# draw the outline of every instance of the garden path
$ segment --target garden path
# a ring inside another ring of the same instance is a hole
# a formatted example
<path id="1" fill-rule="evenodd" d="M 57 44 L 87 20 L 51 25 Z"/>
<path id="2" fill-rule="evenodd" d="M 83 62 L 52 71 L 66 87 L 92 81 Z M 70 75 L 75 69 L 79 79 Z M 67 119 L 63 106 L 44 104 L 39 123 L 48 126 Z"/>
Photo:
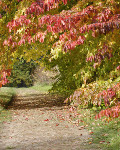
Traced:
<path id="1" fill-rule="evenodd" d="M 10 108 L 11 117 L 12 117 L 10 121 L 2 122 L 4 123 L 0 125 L 0 150 L 5 150 L 9 149 L 16 150 L 88 150 L 86 149 L 92 150 L 96 150 L 96 148 L 90 148 L 88 142 L 89 144 L 88 140 L 90 137 L 89 132 L 82 127 L 78 127 L 78 122 L 74 121 L 71 120 L 72 112 L 68 111 L 70 107 L 66 106 L 55 106 L 51 107 L 45 107 L 39 108 L 36 107 L 30 108 L 14 109 L 14 107 Z"/>

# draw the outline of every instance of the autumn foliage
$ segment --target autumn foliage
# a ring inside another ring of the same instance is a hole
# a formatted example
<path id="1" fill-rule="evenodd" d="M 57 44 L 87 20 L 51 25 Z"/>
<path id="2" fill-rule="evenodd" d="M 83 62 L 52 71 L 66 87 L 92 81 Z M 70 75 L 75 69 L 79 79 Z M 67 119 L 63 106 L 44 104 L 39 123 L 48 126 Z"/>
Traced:
<path id="1" fill-rule="evenodd" d="M 119 78 L 120 72 L 120 33 L 120 4 L 119 0 L 95 0 L 44 0 L 34 0 L 26 2 L 24 0 L 20 1 L 17 1 L 17 8 L 19 13 L 14 13 L 14 16 L 11 21 L 6 22 L 6 27 L 8 30 L 7 34 L 2 44 L 4 49 L 9 49 L 9 54 L 7 60 L 12 60 L 20 56 L 25 57 L 30 61 L 30 59 L 36 60 L 42 55 L 47 55 L 47 65 L 54 66 L 58 66 L 60 71 L 60 75 L 58 83 L 64 91 L 73 88 L 73 90 L 77 89 L 74 93 L 67 96 L 70 96 L 66 101 L 78 100 L 80 105 L 87 105 L 90 101 L 93 105 L 100 106 L 103 100 L 106 107 L 116 105 L 110 109 L 111 108 L 107 108 L 107 110 L 100 112 L 100 116 L 106 115 L 108 111 L 109 112 L 107 116 L 111 116 L 116 117 L 119 115 L 119 105 L 118 105 L 120 97 L 119 90 L 120 92 L 120 82 Z M 111 80 L 110 86 L 103 87 L 99 83 L 96 85 L 93 83 L 101 80 L 101 79 L 105 81 Z M 22 9 L 22 5 L 25 8 L 21 11 L 18 9 Z M 92 89 L 89 85 L 95 85 Z M 115 84 L 114 80 L 118 78 Z M 31 44 L 34 48 L 32 51 Z M 36 46 L 39 45 L 40 49 Z M 66 67 L 67 70 L 63 69 Z M 61 83 L 64 81 L 64 84 Z"/>
<path id="2" fill-rule="evenodd" d="M 4 85 L 8 83 L 9 82 L 7 78 L 8 77 L 10 76 L 11 72 L 11 70 L 9 69 L 5 70 L 5 69 L 1 71 L 0 74 L 1 75 L 0 80 L 0 86 L 1 88 L 3 84 Z"/>

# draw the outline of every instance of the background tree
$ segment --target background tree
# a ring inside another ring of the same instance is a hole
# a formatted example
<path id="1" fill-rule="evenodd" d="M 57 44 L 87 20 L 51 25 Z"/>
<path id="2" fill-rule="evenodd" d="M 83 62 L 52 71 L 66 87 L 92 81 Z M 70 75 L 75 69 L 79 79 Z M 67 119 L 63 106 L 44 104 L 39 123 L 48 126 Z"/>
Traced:
<path id="1" fill-rule="evenodd" d="M 33 74 L 35 69 L 37 65 L 37 64 L 34 63 L 34 61 L 27 62 L 22 58 L 20 59 L 18 59 L 14 64 L 13 68 L 11 72 L 11 75 L 8 79 L 9 83 L 6 85 L 4 86 L 17 87 L 29 87 L 33 85 L 34 81 L 32 74 Z"/>

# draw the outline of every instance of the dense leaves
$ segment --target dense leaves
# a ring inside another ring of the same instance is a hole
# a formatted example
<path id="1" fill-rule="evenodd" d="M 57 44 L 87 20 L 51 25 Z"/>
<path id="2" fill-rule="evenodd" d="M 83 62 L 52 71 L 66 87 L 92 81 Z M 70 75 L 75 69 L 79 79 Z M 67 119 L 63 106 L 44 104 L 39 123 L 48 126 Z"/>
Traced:
<path id="1" fill-rule="evenodd" d="M 4 85 L 8 83 L 9 82 L 7 78 L 8 77 L 11 75 L 11 70 L 9 69 L 5 70 L 4 68 L 0 73 L 1 77 L 0 75 L 0 86 L 1 88 L 3 84 Z"/>
<path id="2" fill-rule="evenodd" d="M 22 58 L 20 59 L 18 59 L 14 65 L 12 70 L 11 72 L 11 76 L 8 78 L 9 82 L 6 86 L 15 87 L 28 87 L 33 85 L 34 80 L 32 75 L 37 65 L 34 61 L 27 62 Z"/>
<path id="3" fill-rule="evenodd" d="M 70 97 L 70 101 L 75 99 L 79 101 L 79 104 L 83 105 L 91 103 L 92 105 L 96 105 L 100 106 L 103 100 L 106 107 L 114 105 L 118 106 L 119 98 L 119 80 L 117 80 L 115 84 L 114 82 L 120 75 L 120 30 L 120 4 L 119 0 L 79 0 L 81 1 L 73 0 L 52 0 L 48 1 L 38 0 L 27 1 L 22 0 L 22 1 L 17 2 L 18 6 L 18 13 L 14 13 L 14 16 L 10 22 L 6 22 L 9 32 L 7 32 L 6 38 L 3 42 L 3 47 L 7 52 L 7 61 L 11 61 L 20 56 L 24 58 L 29 61 L 32 59 L 36 60 L 40 57 L 44 55 L 45 59 L 45 64 L 49 69 L 53 67 L 58 66 L 60 74 L 57 76 L 58 80 L 53 86 L 53 90 L 57 90 L 59 92 L 64 93 L 66 92 L 68 96 L 73 93 L 75 93 Z M 102 87 L 100 83 L 101 80 L 106 83 L 107 81 L 111 82 L 109 86 Z M 93 88 L 89 87 L 90 84 L 95 85 Z M 96 82 L 96 85 L 91 83 Z M 73 91 L 78 88 L 79 90 Z M 32 44 L 32 48 L 30 48 Z"/>

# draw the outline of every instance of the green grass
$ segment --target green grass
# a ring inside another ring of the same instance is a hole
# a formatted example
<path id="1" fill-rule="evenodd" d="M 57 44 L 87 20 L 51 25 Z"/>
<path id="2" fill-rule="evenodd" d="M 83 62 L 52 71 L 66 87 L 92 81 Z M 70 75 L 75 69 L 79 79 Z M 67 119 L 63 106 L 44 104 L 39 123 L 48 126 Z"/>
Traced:
<path id="1" fill-rule="evenodd" d="M 32 89 L 43 92 L 48 92 L 48 89 L 49 91 L 52 87 L 52 85 L 36 85 L 29 88 Z"/>
<path id="2" fill-rule="evenodd" d="M 20 90 L 21 92 L 21 90 L 27 95 L 29 95 L 30 91 L 29 93 L 29 90 L 33 90 L 37 91 L 41 93 L 47 93 L 49 89 L 51 89 L 52 86 L 50 85 L 43 84 L 45 85 L 41 84 L 43 85 L 37 85 L 27 88 L 20 88 L 8 87 L 4 87 L 0 88 L 0 105 L 4 107 L 5 109 L 6 107 L 9 103 L 14 95 L 18 94 Z"/>
<path id="3" fill-rule="evenodd" d="M 20 88 L 8 87 L 4 87 L 0 88 L 0 123 L 3 122 L 4 122 L 9 119 L 10 119 L 10 115 L 8 110 L 7 110 L 3 108 L 7 108 L 6 107 L 11 100 L 13 98 L 11 97 L 15 95 L 20 92 L 18 91 L 22 91 L 21 90 L 25 92 L 26 95 L 29 94 L 29 89 L 32 90 L 39 91 L 40 93 L 44 93 L 48 92 L 49 88 L 50 90 L 52 86 L 50 85 L 43 84 L 41 85 L 37 85 L 27 88 Z"/>
<path id="4" fill-rule="evenodd" d="M 90 138 L 88 143 L 88 147 L 92 149 L 93 148 L 94 150 L 96 146 L 96 149 L 102 148 L 100 149 L 105 150 L 120 150 L 120 117 L 115 119 L 108 120 L 108 118 L 104 118 L 106 117 L 96 120 L 95 121 L 95 116 L 97 112 L 89 109 L 79 109 L 80 117 L 79 114 L 77 118 L 76 117 L 72 119 L 74 120 L 78 119 L 79 116 L 80 121 L 79 125 L 82 126 L 84 125 L 86 129 L 88 129 L 91 134 L 91 138 Z"/>
<path id="5" fill-rule="evenodd" d="M 4 87 L 0 88 L 0 95 L 9 94 L 15 94 L 15 89 L 17 88 L 11 87 Z"/>
<path id="6" fill-rule="evenodd" d="M 7 121 L 11 120 L 11 115 L 9 111 L 3 108 L 0 112 L 0 124 Z"/>
<path id="7" fill-rule="evenodd" d="M 49 91 L 52 87 L 52 85 L 42 84 L 37 85 L 39 84 L 32 86 L 28 88 L 24 87 L 20 88 L 8 87 L 4 87 L 0 88 L 0 96 L 2 92 L 2 94 L 7 94 L 5 93 L 10 94 L 16 94 L 16 91 L 18 91 L 22 89 L 22 90 L 31 89 L 32 89 L 43 92 L 48 92 L 48 89 Z"/>
<path id="8" fill-rule="evenodd" d="M 0 104 L 0 113 L 3 109 L 3 108 Z"/>
<path id="9" fill-rule="evenodd" d="M 1 89 L 0 87 L 0 124 L 7 121 L 11 119 L 11 116 L 9 111 L 5 109 L 9 102 L 10 102 L 13 95 L 14 93 L 15 95 L 15 92 L 13 88 L 9 88 L 5 87 L 7 88 L 2 87 Z"/>
<path id="10" fill-rule="evenodd" d="M 27 90 L 31 89 L 32 91 L 32 89 L 43 93 L 49 92 L 47 91 L 53 86 L 49 85 L 45 85 L 45 84 L 43 85 L 37 85 L 27 88 L 20 88 L 8 87 L 4 87 L 0 88 L 0 123 L 4 122 L 10 119 L 10 114 L 8 110 L 4 109 L 8 105 L 12 98 L 12 96 L 16 95 L 16 93 L 19 93 L 19 90 L 23 90 L 24 92 L 26 91 L 26 94 L 30 92 L 28 91 L 27 93 Z"/>
<path id="11" fill-rule="evenodd" d="M 3 124 L 7 122 L 7 121 L 11 121 L 12 117 L 11 118 L 11 113 L 7 110 L 0 106 L 0 130 L 2 130 L 3 126 Z"/>
<path id="12" fill-rule="evenodd" d="M 100 125 L 101 126 L 97 127 L 98 126 L 94 127 L 93 142 L 94 143 L 101 143 L 101 145 L 104 145 L 102 147 L 107 150 L 120 150 L 120 123 L 119 119 L 115 119 L 114 121 L 110 121 L 109 123 L 101 123 L 100 121 Z"/>
<path id="13" fill-rule="evenodd" d="M 15 89 L 13 88 L 4 87 L 0 88 L 0 104 L 2 107 L 6 107 L 11 100 L 13 95 L 15 94 Z"/>
<path id="14" fill-rule="evenodd" d="M 7 149 L 12 149 L 16 148 L 12 146 L 8 146 L 8 147 L 5 148 Z"/>

